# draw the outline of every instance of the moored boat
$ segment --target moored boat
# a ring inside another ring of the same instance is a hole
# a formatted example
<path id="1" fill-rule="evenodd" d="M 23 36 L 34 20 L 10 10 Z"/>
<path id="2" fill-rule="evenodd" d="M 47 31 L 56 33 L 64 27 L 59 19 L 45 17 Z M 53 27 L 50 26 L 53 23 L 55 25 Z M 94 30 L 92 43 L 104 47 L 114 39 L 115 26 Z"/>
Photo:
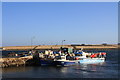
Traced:
<path id="1" fill-rule="evenodd" d="M 40 58 L 40 62 L 38 62 L 42 65 L 47 65 L 58 66 L 58 65 L 62 66 L 66 66 L 75 65 L 79 63 L 81 64 L 82 63 L 88 63 L 86 64 L 91 63 L 97 63 L 104 62 L 105 60 L 106 54 L 105 52 L 93 53 L 87 53 L 82 51 L 82 49 L 77 51 L 73 51 L 72 49 L 62 48 L 61 49 L 59 52 L 55 53 L 54 54 L 52 50 L 47 50 L 43 53 L 37 53 L 32 57 L 36 58 Z"/>
<path id="2" fill-rule="evenodd" d="M 105 52 L 93 53 L 86 53 L 82 51 L 81 53 L 77 53 L 82 55 L 78 56 L 76 56 L 76 60 L 78 60 L 78 64 L 79 63 L 82 64 L 80 63 L 84 64 L 82 63 L 87 64 L 96 63 L 100 63 L 105 61 L 106 53 Z"/>
<path id="3" fill-rule="evenodd" d="M 40 60 L 40 64 L 43 65 L 56 66 L 67 66 L 74 65 L 79 62 L 76 60 L 66 60 L 66 56 L 58 56 L 61 58 L 57 59 L 56 58 L 53 60 L 48 59 L 44 60 Z"/>
<path id="4" fill-rule="evenodd" d="M 56 60 L 56 58 L 54 61 L 54 65 L 59 66 L 57 65 L 63 66 L 67 66 L 74 65 L 79 62 L 75 60 L 66 60 L 66 56 L 60 56 L 61 58 Z"/>

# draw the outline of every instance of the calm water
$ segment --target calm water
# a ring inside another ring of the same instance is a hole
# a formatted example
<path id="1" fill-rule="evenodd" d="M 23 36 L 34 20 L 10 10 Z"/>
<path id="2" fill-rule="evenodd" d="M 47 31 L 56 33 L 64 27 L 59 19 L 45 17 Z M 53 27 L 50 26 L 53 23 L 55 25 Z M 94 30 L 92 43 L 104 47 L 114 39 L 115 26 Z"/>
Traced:
<path id="1" fill-rule="evenodd" d="M 3 68 L 2 71 L 2 77 L 5 78 L 118 78 L 118 50 L 111 50 L 107 51 L 104 52 L 107 52 L 107 57 L 105 62 L 104 63 L 96 64 L 82 64 L 74 66 L 64 67 L 62 67 L 58 66 L 60 67 L 48 66 L 31 66 L 21 67 L 17 67 Z"/>

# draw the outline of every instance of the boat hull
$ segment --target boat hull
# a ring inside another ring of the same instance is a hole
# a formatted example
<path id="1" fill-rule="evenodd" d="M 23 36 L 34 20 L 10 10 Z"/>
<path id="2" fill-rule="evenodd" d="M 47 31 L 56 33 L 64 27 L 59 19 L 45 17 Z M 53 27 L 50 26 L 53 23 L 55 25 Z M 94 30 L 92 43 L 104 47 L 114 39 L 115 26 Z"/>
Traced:
<path id="1" fill-rule="evenodd" d="M 62 66 L 67 66 L 74 65 L 79 62 L 73 61 L 54 61 L 54 65 L 59 66 L 59 65 Z"/>
<path id="2" fill-rule="evenodd" d="M 54 61 L 52 60 L 40 60 L 40 64 L 43 65 L 54 65 Z"/>
<path id="3" fill-rule="evenodd" d="M 59 61 L 47 60 L 40 60 L 40 63 L 42 66 L 45 65 L 58 66 L 67 66 L 74 65 L 79 62 L 73 61 Z"/>
<path id="4" fill-rule="evenodd" d="M 69 60 L 71 61 L 67 60 L 64 61 L 60 60 L 56 61 L 58 60 L 54 61 L 55 60 L 40 60 L 40 64 L 42 65 L 46 65 L 57 66 L 66 66 L 75 65 L 79 63 L 80 64 L 85 64 L 98 63 L 104 62 L 106 60 L 103 58 L 83 58 L 85 59 L 77 60 Z"/>
<path id="5" fill-rule="evenodd" d="M 86 59 L 78 60 L 78 63 L 88 63 L 86 64 L 95 63 L 100 63 L 105 61 L 105 59 L 103 58 L 88 58 L 90 59 Z"/>

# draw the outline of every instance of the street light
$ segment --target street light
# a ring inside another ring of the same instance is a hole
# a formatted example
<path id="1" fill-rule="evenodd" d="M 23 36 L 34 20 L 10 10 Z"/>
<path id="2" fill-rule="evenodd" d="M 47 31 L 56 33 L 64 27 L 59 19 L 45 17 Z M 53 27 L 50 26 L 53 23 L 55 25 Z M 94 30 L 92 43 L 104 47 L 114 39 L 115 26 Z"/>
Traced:
<path id="1" fill-rule="evenodd" d="M 34 35 L 31 39 L 31 49 L 32 51 L 33 40 L 35 37 Z"/>
<path id="2" fill-rule="evenodd" d="M 62 45 L 63 47 L 63 42 L 67 40 L 62 40 Z"/>

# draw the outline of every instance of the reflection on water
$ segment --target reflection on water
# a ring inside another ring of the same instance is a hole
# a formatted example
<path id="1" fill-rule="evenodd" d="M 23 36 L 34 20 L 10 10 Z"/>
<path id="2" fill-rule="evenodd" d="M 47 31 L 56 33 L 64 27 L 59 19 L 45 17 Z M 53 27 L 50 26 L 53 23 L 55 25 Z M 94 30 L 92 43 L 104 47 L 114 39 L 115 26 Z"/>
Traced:
<path id="1" fill-rule="evenodd" d="M 113 58 L 113 56 L 115 57 L 116 54 L 116 57 L 117 57 L 117 54 L 116 51 L 110 51 L 108 52 L 108 56 L 109 58 L 107 58 L 107 60 L 104 63 L 98 63 L 98 64 L 79 64 L 74 66 L 69 66 L 69 67 L 61 67 L 61 66 L 57 66 L 56 68 L 55 66 L 26 66 L 26 67 L 9 67 L 9 68 L 3 68 L 2 72 L 3 72 L 3 75 L 2 74 L 3 78 L 118 78 L 118 64 L 116 58 Z M 113 55 L 113 52 L 115 55 Z M 111 57 L 110 56 L 111 56 Z M 112 58 L 112 59 L 111 58 Z"/>
<path id="2" fill-rule="evenodd" d="M 15 73 L 20 72 L 24 72 L 31 69 L 30 67 L 26 67 L 28 68 L 21 66 L 23 67 L 12 67 L 6 68 L 2 68 L 2 72 L 3 74 L 6 73 Z"/>
<path id="3" fill-rule="evenodd" d="M 105 63 L 102 64 L 82 64 L 74 66 L 64 67 L 58 67 L 48 66 L 44 66 L 32 67 L 34 66 L 28 67 L 17 67 L 11 68 L 13 67 L 9 68 L 3 68 L 3 77 L 13 78 L 15 77 L 19 78 L 20 77 L 41 78 L 100 78 L 98 77 L 102 78 L 114 76 L 112 77 L 118 77 L 117 74 L 118 73 L 114 70 L 112 69 L 110 70 L 105 68 L 107 67 L 101 67 L 107 64 Z M 105 74 L 108 74 L 106 77 Z"/>
<path id="4" fill-rule="evenodd" d="M 68 68 L 66 67 L 64 67 L 59 70 L 63 73 L 67 73 L 68 72 Z"/>

